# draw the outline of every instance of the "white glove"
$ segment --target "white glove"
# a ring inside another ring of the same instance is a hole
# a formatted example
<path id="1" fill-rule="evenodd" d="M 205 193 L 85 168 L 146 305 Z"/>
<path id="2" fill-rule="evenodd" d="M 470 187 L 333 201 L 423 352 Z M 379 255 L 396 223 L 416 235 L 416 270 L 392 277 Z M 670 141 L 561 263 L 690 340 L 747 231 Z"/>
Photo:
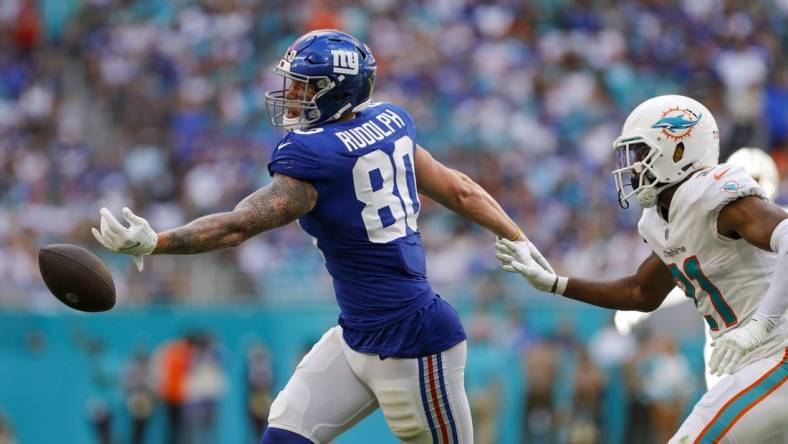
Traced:
<path id="1" fill-rule="evenodd" d="M 536 247 L 528 240 L 511 241 L 507 239 L 497 239 L 495 246 L 497 251 L 496 256 L 501 263 L 503 269 L 508 272 L 518 272 L 524 276 L 535 289 L 552 293 L 563 294 L 568 280 L 566 277 L 557 276 L 553 269 Z"/>
<path id="2" fill-rule="evenodd" d="M 114 252 L 134 256 L 135 263 L 139 271 L 143 271 L 143 256 L 151 254 L 157 245 L 158 235 L 151 227 L 147 220 L 133 214 L 131 210 L 125 207 L 121 211 L 129 227 L 123 226 L 107 208 L 101 208 L 100 231 L 95 228 L 91 228 L 92 234 L 101 245 Z"/>
<path id="3" fill-rule="evenodd" d="M 768 331 L 763 322 L 753 317 L 746 325 L 737 328 L 724 334 L 712 343 L 713 350 L 709 364 L 709 373 L 721 376 L 725 374 L 730 373 L 734 370 L 746 354 L 754 349 L 764 341 L 767 335 Z"/>
<path id="4" fill-rule="evenodd" d="M 525 264 L 525 258 L 530 257 L 546 270 L 552 273 L 555 273 L 552 267 L 533 243 L 522 235 L 523 239 L 514 241 L 504 238 L 497 238 L 496 247 L 502 254 L 510 256 L 509 261 L 514 260 Z M 497 248 L 499 243 L 502 245 L 502 250 Z"/>

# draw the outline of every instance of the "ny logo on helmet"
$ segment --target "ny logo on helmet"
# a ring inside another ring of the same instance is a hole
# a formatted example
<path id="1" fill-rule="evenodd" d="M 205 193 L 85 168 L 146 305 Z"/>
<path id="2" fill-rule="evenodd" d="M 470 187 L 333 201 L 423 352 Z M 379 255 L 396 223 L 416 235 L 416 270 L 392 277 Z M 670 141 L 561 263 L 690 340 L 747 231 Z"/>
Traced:
<path id="1" fill-rule="evenodd" d="M 358 74 L 359 70 L 359 64 L 358 53 L 357 51 L 341 50 L 332 50 L 331 52 L 333 57 L 334 73 L 354 75 Z"/>

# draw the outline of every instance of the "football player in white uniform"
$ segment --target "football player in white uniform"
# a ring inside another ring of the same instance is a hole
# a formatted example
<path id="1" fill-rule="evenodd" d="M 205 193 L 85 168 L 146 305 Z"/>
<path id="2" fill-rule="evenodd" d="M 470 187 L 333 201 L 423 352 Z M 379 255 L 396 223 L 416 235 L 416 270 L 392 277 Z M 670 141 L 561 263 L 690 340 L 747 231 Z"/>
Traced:
<path id="1" fill-rule="evenodd" d="M 777 167 L 770 155 L 760 148 L 750 147 L 742 147 L 735 152 L 727 159 L 726 163 L 743 167 L 746 173 L 750 175 L 764 190 L 769 199 L 773 201 L 777 196 L 779 181 L 779 175 Z M 650 317 L 651 312 L 627 311 L 618 310 L 615 315 L 614 322 L 619 334 L 629 334 L 633 328 Z M 711 389 L 722 378 L 718 375 L 709 372 L 709 363 L 712 351 L 711 345 L 712 341 L 708 324 L 705 323 L 706 338 L 703 351 L 705 366 L 704 375 L 707 389 Z M 687 301 L 686 296 L 681 288 L 675 287 L 668 295 L 661 305 L 659 309 L 669 307 Z"/>
<path id="2" fill-rule="evenodd" d="M 765 191 L 739 166 L 717 163 L 719 151 L 719 132 L 713 116 L 705 106 L 689 97 L 671 95 L 652 98 L 639 105 L 626 120 L 621 135 L 614 143 L 619 165 L 613 172 L 621 206 L 627 206 L 626 199 L 635 195 L 644 210 L 637 229 L 653 251 L 635 273 L 617 280 L 597 281 L 559 276 L 534 261 L 526 250 L 506 239 L 496 242 L 497 256 L 506 271 L 519 273 L 535 288 L 611 309 L 651 311 L 657 308 L 676 284 L 693 301 L 710 327 L 714 349 L 709 366 L 712 373 L 730 374 L 700 399 L 672 439 L 671 443 L 761 442 L 788 429 L 788 320 L 785 313 L 788 291 L 788 213 L 769 203 Z"/>

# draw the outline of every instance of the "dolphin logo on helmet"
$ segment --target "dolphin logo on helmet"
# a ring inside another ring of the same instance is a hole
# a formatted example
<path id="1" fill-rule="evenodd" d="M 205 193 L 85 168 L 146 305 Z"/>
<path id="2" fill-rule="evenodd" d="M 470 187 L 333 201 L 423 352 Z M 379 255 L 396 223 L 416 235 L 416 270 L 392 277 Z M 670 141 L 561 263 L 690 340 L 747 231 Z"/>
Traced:
<path id="1" fill-rule="evenodd" d="M 627 198 L 635 196 L 643 208 L 653 207 L 662 191 L 687 178 L 703 167 L 717 164 L 719 153 L 719 132 L 713 115 L 703 104 L 689 97 L 677 95 L 665 95 L 648 99 L 636 107 L 627 118 L 622 128 L 621 135 L 613 144 L 616 160 L 616 168 L 613 172 L 620 206 L 627 208 Z"/>
<path id="2" fill-rule="evenodd" d="M 702 114 L 698 116 L 698 119 L 693 121 L 685 119 L 683 116 L 673 117 L 665 117 L 661 119 L 651 127 L 654 128 L 664 128 L 671 132 L 675 132 L 676 130 L 685 129 L 689 128 L 697 124 L 700 119 Z"/>
<path id="3" fill-rule="evenodd" d="M 702 117 L 703 113 L 696 114 L 692 111 L 688 109 L 681 109 L 676 107 L 669 109 L 663 113 L 663 116 L 655 123 L 650 128 L 661 128 L 665 136 L 677 141 L 685 137 L 690 135 L 693 127 L 698 124 Z"/>

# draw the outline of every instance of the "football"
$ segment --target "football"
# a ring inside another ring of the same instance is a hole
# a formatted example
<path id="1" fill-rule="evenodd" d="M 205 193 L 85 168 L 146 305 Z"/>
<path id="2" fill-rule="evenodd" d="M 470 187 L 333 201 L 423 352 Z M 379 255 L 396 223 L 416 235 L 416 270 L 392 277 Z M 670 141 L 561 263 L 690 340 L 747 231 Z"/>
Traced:
<path id="1" fill-rule="evenodd" d="M 39 249 L 39 267 L 42 278 L 49 290 L 64 304 L 76 310 L 88 312 L 99 312 L 111 309 L 115 304 L 116 299 L 114 282 L 110 270 L 98 257 L 86 249 L 75 245 L 67 244 L 51 244 Z"/>

